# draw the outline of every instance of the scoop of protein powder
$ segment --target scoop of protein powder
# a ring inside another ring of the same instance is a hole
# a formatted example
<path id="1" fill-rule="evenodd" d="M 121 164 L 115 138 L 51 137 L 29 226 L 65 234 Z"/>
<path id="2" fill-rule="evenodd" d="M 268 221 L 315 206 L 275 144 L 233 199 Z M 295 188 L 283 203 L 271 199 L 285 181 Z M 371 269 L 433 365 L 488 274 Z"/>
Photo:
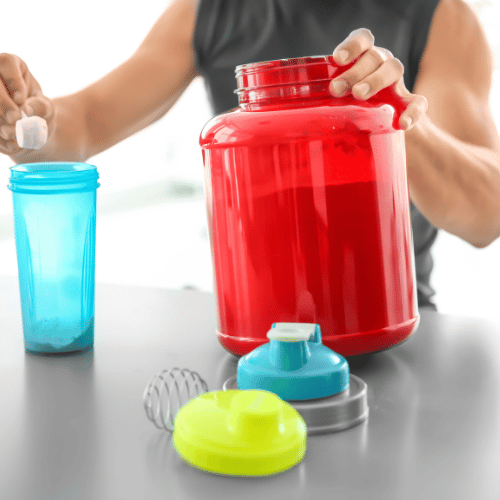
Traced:
<path id="1" fill-rule="evenodd" d="M 16 122 L 15 129 L 17 142 L 19 147 L 27 149 L 39 149 L 45 145 L 48 135 L 48 131 L 47 122 L 42 118 L 38 116 L 31 116 L 29 117 L 21 110 L 22 118 Z"/>

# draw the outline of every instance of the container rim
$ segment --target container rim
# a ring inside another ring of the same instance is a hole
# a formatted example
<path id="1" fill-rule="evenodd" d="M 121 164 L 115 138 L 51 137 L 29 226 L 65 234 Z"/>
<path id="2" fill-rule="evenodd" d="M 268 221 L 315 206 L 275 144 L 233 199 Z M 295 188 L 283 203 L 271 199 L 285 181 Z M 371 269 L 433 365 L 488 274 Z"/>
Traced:
<path id="1" fill-rule="evenodd" d="M 90 164 L 79 162 L 43 162 L 39 163 L 34 163 L 20 164 L 10 167 L 11 172 L 9 189 L 20 192 L 24 189 L 34 192 L 38 189 L 45 193 L 52 186 L 57 190 L 61 192 L 66 189 L 75 189 L 77 185 L 81 185 L 79 189 L 83 189 L 83 185 L 92 186 L 100 186 L 97 182 L 99 175 L 96 166 Z"/>
<path id="2" fill-rule="evenodd" d="M 236 75 L 243 73 L 248 74 L 259 71 L 259 72 L 266 69 L 270 70 L 275 69 L 281 69 L 288 66 L 292 66 L 296 68 L 309 65 L 329 62 L 332 63 L 337 64 L 332 55 L 319 55 L 315 56 L 300 57 L 283 59 L 264 61 L 252 63 L 248 63 L 236 66 L 235 71 Z"/>
<path id="3" fill-rule="evenodd" d="M 96 166 L 81 162 L 56 161 L 58 162 L 43 162 L 20 164 L 10 167 L 12 174 L 16 173 L 27 174 L 32 174 L 40 172 L 66 173 L 71 172 L 82 172 L 95 171 L 97 170 Z"/>

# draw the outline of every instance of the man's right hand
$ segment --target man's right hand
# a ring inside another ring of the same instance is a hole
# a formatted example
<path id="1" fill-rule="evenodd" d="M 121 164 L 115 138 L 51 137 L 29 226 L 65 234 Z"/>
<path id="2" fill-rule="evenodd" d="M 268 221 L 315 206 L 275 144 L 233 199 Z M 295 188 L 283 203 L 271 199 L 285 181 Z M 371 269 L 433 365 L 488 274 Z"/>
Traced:
<path id="1" fill-rule="evenodd" d="M 52 129 L 54 113 L 54 106 L 51 100 L 44 96 L 40 85 L 30 72 L 25 62 L 16 55 L 1 53 L 0 58 L 0 152 L 10 156 L 22 154 L 25 150 L 21 149 L 16 141 L 15 124 L 21 117 L 21 108 L 27 116 L 37 115 L 43 118 L 47 121 L 49 137 Z"/>
<path id="2" fill-rule="evenodd" d="M 172 106 L 197 74 L 193 41 L 198 0 L 172 0 L 139 47 L 130 58 L 99 80 L 76 93 L 50 99 L 44 96 L 39 84 L 29 71 L 25 62 L 15 55 L 0 54 L 0 152 L 9 155 L 15 163 L 24 163 L 54 161 L 74 161 L 85 162 L 89 158 L 111 147 L 161 118 Z M 15 136 L 15 122 L 21 118 L 21 108 L 28 116 L 36 115 L 46 119 L 48 127 L 48 140 L 42 148 L 33 150 L 19 148 Z"/>

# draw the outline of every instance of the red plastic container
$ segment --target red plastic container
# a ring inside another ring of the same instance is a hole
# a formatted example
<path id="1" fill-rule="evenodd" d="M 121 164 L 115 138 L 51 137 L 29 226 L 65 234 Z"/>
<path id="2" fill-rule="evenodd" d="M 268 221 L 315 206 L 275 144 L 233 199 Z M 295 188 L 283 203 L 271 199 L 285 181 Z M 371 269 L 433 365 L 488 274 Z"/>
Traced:
<path id="1" fill-rule="evenodd" d="M 205 168 L 206 192 L 218 314 L 218 339 L 231 354 L 243 355 L 268 341 L 266 335 L 273 322 L 307 322 L 320 324 L 324 345 L 345 356 L 376 352 L 402 342 L 414 332 L 419 321 L 406 171 L 404 132 L 399 129 L 398 120 L 406 105 L 391 86 L 366 101 L 357 100 L 350 94 L 341 98 L 333 97 L 328 89 L 329 81 L 353 65 L 338 67 L 330 55 L 242 65 L 236 68 L 240 107 L 214 118 L 205 126 L 200 138 Z"/>

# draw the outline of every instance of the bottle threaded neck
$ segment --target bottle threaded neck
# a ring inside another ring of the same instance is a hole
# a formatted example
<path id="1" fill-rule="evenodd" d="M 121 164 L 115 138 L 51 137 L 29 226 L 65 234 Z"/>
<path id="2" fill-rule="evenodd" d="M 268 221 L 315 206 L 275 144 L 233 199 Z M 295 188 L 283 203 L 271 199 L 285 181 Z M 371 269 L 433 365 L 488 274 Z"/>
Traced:
<path id="1" fill-rule="evenodd" d="M 241 65 L 236 67 L 237 92 L 240 105 L 248 105 L 260 103 L 270 103 L 309 99 L 334 98 L 329 90 L 329 84 L 331 80 L 349 68 L 353 64 L 339 67 L 332 56 L 314 56 L 309 57 L 260 62 Z"/>
<path id="2" fill-rule="evenodd" d="M 82 192 L 96 189 L 99 185 L 98 181 L 99 175 L 95 166 L 84 163 L 72 162 L 46 162 L 44 163 L 34 163 L 17 165 L 10 168 L 11 172 L 10 183 L 9 188 L 15 192 L 43 193 L 66 192 L 78 191 Z"/>

